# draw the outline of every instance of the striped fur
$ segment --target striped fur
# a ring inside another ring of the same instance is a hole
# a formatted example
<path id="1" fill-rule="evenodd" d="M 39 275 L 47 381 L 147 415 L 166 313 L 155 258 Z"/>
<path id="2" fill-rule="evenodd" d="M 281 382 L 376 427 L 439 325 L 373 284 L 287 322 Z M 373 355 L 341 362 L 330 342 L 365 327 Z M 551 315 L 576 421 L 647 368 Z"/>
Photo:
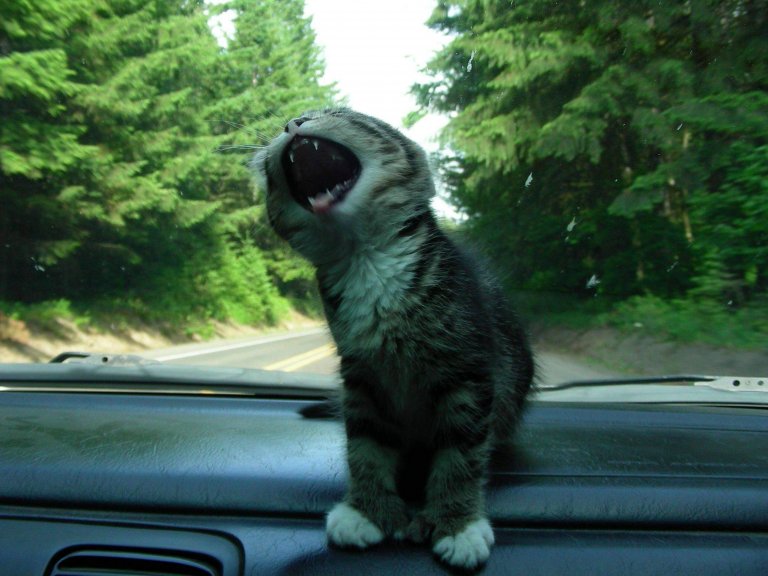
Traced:
<path id="1" fill-rule="evenodd" d="M 491 448 L 511 438 L 533 376 L 532 356 L 523 330 L 510 310 L 496 281 L 473 256 L 451 240 L 437 225 L 429 204 L 434 188 L 426 157 L 420 148 L 384 122 L 349 110 L 336 109 L 304 114 L 300 126 L 290 124 L 255 160 L 256 173 L 267 192 L 267 211 L 274 230 L 314 264 L 328 322 L 341 357 L 350 483 L 346 501 L 331 512 L 328 522 L 329 539 L 339 545 L 364 547 L 386 536 L 432 542 L 434 552 L 447 563 L 472 569 L 486 560 L 494 537 L 485 517 L 483 488 Z M 361 162 L 360 177 L 346 197 L 327 214 L 315 214 L 299 205 L 291 195 L 279 160 L 293 137 L 321 137 L 346 145 Z"/>

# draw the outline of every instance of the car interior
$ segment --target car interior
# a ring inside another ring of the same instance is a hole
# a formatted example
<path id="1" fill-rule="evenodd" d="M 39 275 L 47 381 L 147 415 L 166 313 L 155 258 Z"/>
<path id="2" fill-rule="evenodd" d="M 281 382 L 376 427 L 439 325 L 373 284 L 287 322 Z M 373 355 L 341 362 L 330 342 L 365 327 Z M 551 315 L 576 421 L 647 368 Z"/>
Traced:
<path id="1" fill-rule="evenodd" d="M 21 365 L 0 367 L 2 437 L 0 441 L 0 574 L 70 576 L 88 574 L 150 575 L 329 574 L 435 574 L 451 572 L 433 558 L 428 547 L 388 541 L 363 552 L 327 546 L 323 516 L 344 494 L 346 479 L 343 427 L 333 406 L 339 387 L 334 377 L 241 370 L 146 365 L 137 372 L 107 363 L 66 362 L 46 365 Z M 763 448 L 768 430 L 764 407 L 732 401 L 718 404 L 689 402 L 576 402 L 542 389 L 531 402 L 513 448 L 495 455 L 486 494 L 497 542 L 482 574 L 764 574 L 768 561 L 768 454 Z"/>

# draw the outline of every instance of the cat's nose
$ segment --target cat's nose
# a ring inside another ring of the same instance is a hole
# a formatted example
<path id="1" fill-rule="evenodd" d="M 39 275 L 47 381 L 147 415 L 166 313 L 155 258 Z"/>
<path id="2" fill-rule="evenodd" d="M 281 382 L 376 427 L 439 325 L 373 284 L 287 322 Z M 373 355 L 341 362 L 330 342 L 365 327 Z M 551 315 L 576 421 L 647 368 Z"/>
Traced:
<path id="1" fill-rule="evenodd" d="M 294 132 L 298 127 L 309 119 L 309 118 L 303 116 L 290 120 L 285 127 L 285 132 L 290 133 Z"/>

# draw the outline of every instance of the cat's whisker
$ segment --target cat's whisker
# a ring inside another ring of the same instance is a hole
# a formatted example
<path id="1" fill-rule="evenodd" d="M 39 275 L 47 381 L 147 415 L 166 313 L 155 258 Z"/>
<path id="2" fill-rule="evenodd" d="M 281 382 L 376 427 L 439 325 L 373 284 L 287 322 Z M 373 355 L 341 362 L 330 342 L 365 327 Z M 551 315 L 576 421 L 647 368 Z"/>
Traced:
<path id="1" fill-rule="evenodd" d="M 250 150 L 259 150 L 265 148 L 265 146 L 257 145 L 221 145 L 216 148 L 216 150 L 221 151 L 231 150 L 235 149 Z"/>

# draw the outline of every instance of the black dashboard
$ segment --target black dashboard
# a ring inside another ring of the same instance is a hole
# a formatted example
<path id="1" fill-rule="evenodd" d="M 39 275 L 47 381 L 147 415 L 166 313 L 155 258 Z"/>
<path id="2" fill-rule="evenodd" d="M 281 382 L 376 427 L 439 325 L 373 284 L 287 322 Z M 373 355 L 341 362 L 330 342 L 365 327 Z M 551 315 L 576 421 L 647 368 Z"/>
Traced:
<path id="1" fill-rule="evenodd" d="M 376 574 L 447 573 L 425 547 L 391 542 L 360 553 L 329 548 L 324 535 L 324 514 L 343 496 L 346 480 L 342 424 L 320 408 L 323 397 L 289 398 L 220 394 L 213 390 L 184 393 L 58 391 L 48 388 L 18 390 L 8 387 L 0 393 L 0 574 L 9 576 L 111 574 L 127 575 Z M 530 406 L 513 451 L 495 458 L 487 501 L 497 541 L 483 574 L 712 574 L 765 575 L 768 569 L 768 411 L 761 407 L 533 402 Z"/>

